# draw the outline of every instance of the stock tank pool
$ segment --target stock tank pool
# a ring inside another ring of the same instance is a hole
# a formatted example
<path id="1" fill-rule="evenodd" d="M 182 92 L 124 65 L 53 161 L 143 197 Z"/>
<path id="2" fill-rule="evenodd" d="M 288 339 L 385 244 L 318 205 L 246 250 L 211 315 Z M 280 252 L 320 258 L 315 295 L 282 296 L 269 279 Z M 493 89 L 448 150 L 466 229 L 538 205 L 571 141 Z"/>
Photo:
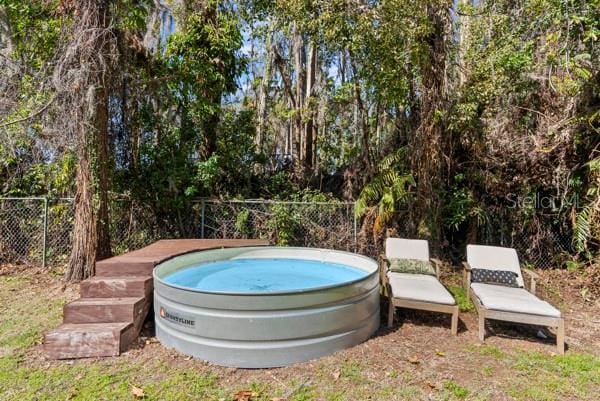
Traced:
<path id="1" fill-rule="evenodd" d="M 379 307 L 378 266 L 374 260 L 354 253 L 313 248 L 246 247 L 218 249 L 184 254 L 163 262 L 154 269 L 154 305 L 157 336 L 160 342 L 181 352 L 219 365 L 246 368 L 276 367 L 313 359 L 359 343 L 370 337 L 379 326 Z"/>

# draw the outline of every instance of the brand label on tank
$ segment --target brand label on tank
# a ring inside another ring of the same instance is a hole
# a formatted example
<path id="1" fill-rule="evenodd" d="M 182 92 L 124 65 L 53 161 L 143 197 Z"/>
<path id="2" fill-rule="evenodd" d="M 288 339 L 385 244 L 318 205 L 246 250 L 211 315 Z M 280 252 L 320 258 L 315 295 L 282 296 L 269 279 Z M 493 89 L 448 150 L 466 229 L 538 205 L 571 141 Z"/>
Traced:
<path id="1" fill-rule="evenodd" d="M 161 305 L 159 313 L 160 317 L 173 323 L 189 327 L 195 327 L 195 320 L 192 318 L 183 316 L 181 314 L 168 311 L 163 307 Z"/>

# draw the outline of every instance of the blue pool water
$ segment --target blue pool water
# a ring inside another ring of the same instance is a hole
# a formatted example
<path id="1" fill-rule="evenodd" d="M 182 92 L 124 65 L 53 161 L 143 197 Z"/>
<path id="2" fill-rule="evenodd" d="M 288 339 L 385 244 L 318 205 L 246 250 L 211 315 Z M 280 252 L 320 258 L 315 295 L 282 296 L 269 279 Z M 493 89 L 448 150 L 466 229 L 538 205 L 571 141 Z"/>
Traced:
<path id="1" fill-rule="evenodd" d="M 310 260 L 283 259 L 235 259 L 215 262 L 192 266 L 175 272 L 165 278 L 164 282 L 175 285 L 210 292 L 246 293 L 251 292 L 275 292 L 301 290 L 338 284 L 359 279 L 366 276 L 367 272 L 360 269 L 340 264 Z"/>

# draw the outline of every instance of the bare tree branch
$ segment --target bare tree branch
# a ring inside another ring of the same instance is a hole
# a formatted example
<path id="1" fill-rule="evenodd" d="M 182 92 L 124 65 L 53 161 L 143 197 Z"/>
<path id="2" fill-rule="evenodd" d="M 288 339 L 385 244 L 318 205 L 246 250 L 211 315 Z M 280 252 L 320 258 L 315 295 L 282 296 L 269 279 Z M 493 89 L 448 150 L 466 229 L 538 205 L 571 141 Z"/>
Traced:
<path id="1" fill-rule="evenodd" d="M 55 94 L 44 106 L 35 112 L 25 117 L 17 119 L 12 121 L 6 122 L 4 122 L 0 124 L 0 128 L 4 128 L 8 126 L 20 123 L 31 119 L 41 114 L 49 108 L 50 106 L 55 100 L 57 96 Z"/>

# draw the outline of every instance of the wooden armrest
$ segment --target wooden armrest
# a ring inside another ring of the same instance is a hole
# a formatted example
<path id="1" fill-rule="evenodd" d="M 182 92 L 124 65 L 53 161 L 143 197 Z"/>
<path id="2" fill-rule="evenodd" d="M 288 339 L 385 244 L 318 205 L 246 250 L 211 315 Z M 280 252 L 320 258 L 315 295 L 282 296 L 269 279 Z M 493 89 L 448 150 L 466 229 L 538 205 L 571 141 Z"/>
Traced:
<path id="1" fill-rule="evenodd" d="M 536 273 L 530 269 L 522 268 L 521 271 L 526 274 L 530 277 L 530 286 L 529 290 L 532 294 L 536 294 L 536 280 L 540 279 L 540 276 Z"/>
<path id="2" fill-rule="evenodd" d="M 378 259 L 379 259 L 380 268 L 379 272 L 380 276 L 380 282 L 383 288 L 383 294 L 389 297 L 391 296 L 391 290 L 389 280 L 387 274 L 389 271 L 390 261 L 386 258 L 384 254 L 380 254 Z"/>
<path id="3" fill-rule="evenodd" d="M 436 276 L 439 280 L 440 276 L 440 268 L 442 265 L 442 261 L 436 258 L 430 258 L 430 262 L 434 265 L 436 274 Z"/>
<path id="4" fill-rule="evenodd" d="M 385 254 L 380 254 L 378 259 L 379 263 L 379 268 L 380 282 L 385 286 L 387 282 L 387 274 L 389 271 L 389 260 L 383 255 Z"/>
<path id="5" fill-rule="evenodd" d="M 469 296 L 471 278 L 471 273 L 472 269 L 468 262 L 464 262 L 462 263 L 463 267 L 463 272 L 464 286 L 467 296 L 468 298 Z"/>
<path id="6" fill-rule="evenodd" d="M 538 280 L 540 279 L 540 276 L 535 272 L 529 269 L 523 268 L 522 267 L 522 272 L 525 273 L 530 276 L 530 277 L 535 279 Z"/>
<path id="7" fill-rule="evenodd" d="M 386 271 L 388 270 L 390 265 L 390 261 L 386 258 L 384 254 L 380 254 L 379 259 L 380 263 L 384 266 Z"/>

